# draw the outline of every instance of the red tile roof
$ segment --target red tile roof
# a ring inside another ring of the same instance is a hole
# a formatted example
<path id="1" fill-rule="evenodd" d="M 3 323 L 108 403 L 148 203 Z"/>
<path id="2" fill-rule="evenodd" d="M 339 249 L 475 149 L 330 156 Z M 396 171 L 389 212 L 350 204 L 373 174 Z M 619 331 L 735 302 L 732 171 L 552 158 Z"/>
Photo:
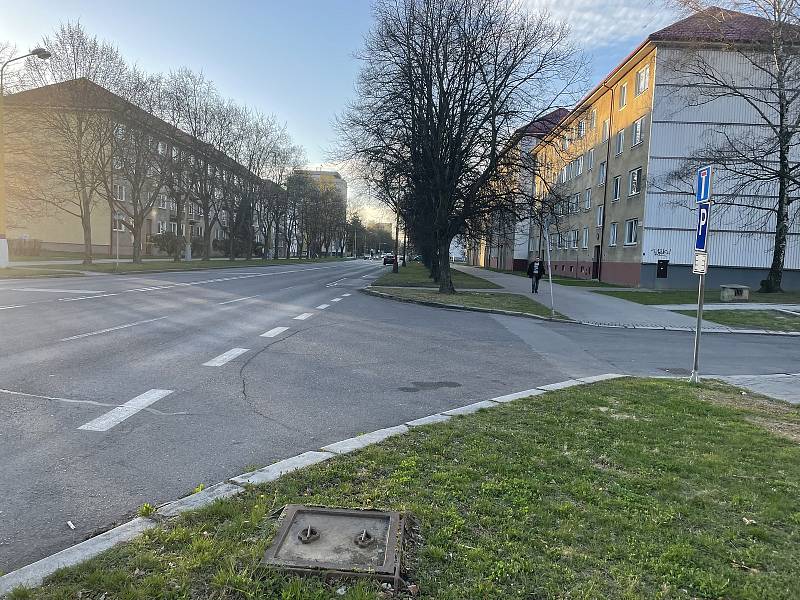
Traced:
<path id="1" fill-rule="evenodd" d="M 525 134 L 536 136 L 544 136 L 548 134 L 557 127 L 560 123 L 571 111 L 565 108 L 558 108 L 540 118 L 533 121 L 524 128 Z"/>
<path id="2" fill-rule="evenodd" d="M 710 7 L 704 10 L 672 24 L 651 34 L 647 40 L 655 42 L 708 42 L 733 43 L 765 41 L 769 39 L 772 25 L 768 19 L 751 14 L 715 7 Z"/>

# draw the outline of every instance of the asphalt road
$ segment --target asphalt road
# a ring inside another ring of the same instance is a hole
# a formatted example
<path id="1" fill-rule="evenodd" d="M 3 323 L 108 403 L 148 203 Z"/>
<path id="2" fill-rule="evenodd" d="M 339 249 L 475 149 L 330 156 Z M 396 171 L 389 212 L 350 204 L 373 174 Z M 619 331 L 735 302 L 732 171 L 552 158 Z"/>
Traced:
<path id="1" fill-rule="evenodd" d="M 610 372 L 663 375 L 684 373 L 689 364 L 693 336 L 687 333 L 594 328 L 417 306 L 365 296 L 356 291 L 389 267 L 357 261 L 126 276 L 102 276 L 0 282 L 0 571 L 8 571 L 38 559 L 130 517 L 144 501 L 156 505 L 188 493 L 200 483 L 212 484 L 259 466 L 351 436 L 476 401 L 574 377 Z M 719 375 L 787 372 L 800 363 L 798 339 L 709 334 L 704 341 L 704 369 Z"/>

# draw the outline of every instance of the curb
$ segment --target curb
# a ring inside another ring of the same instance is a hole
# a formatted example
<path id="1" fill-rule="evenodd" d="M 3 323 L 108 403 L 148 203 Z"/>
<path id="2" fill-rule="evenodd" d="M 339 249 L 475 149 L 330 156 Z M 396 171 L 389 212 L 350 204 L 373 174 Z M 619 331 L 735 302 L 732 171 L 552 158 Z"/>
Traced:
<path id="1" fill-rule="evenodd" d="M 160 521 L 178 516 L 183 513 L 204 507 L 220 499 L 232 497 L 245 491 L 246 486 L 274 481 L 286 474 L 383 441 L 393 436 L 405 434 L 413 428 L 447 421 L 455 416 L 470 414 L 482 409 L 490 409 L 521 398 L 540 395 L 550 391 L 626 377 L 626 375 L 609 373 L 585 378 L 572 379 L 473 403 L 420 418 L 395 426 L 381 429 L 327 445 L 317 451 L 308 451 L 272 464 L 257 470 L 241 474 L 185 497 L 166 503 L 158 508 L 154 518 L 140 517 L 0 577 L 0 598 L 18 587 L 35 587 L 41 585 L 44 579 L 59 569 L 76 565 L 120 544 L 131 541 L 139 535 L 157 526 Z"/>
<path id="2" fill-rule="evenodd" d="M 528 313 L 473 307 L 400 297 L 366 287 L 358 290 L 362 293 L 373 296 L 396 301 L 446 309 L 498 314 L 510 316 L 530 318 L 545 321 L 565 323 L 600 328 L 687 332 L 694 333 L 694 328 L 650 325 L 612 324 L 541 316 Z M 788 337 L 800 337 L 800 332 L 773 331 L 769 330 L 739 329 L 725 328 L 716 329 L 703 329 L 704 334 L 762 335 Z"/>

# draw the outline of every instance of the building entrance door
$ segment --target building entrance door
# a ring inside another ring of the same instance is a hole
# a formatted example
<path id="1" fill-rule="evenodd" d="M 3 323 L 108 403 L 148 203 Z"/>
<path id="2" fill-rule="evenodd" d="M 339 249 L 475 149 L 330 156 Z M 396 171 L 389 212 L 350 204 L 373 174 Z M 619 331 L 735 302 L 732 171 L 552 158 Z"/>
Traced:
<path id="1" fill-rule="evenodd" d="M 601 249 L 599 244 L 594 247 L 594 255 L 592 265 L 591 279 L 596 279 L 599 277 L 600 255 L 600 251 Z"/>

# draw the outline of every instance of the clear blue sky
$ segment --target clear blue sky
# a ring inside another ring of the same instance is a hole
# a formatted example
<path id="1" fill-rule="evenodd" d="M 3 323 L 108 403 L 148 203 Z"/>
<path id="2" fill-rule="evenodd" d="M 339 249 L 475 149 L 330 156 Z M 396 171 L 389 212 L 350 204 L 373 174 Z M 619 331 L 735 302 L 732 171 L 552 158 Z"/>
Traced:
<path id="1" fill-rule="evenodd" d="M 216 83 L 222 94 L 277 116 L 286 123 L 295 139 L 305 147 L 310 165 L 327 161 L 326 150 L 335 140 L 330 122 L 352 95 L 358 63 L 352 58 L 371 22 L 370 0 L 140 0 L 135 2 L 119 0 L 0 0 L 0 39 L 14 42 L 21 50 L 34 46 L 40 37 L 62 21 L 79 19 L 88 31 L 115 43 L 127 59 L 150 71 L 166 71 L 183 65 L 203 72 Z M 631 51 L 645 36 L 672 20 L 659 0 L 526 0 L 534 10 L 547 9 L 556 17 L 569 20 L 593 61 L 594 81 L 599 79 Z"/>

